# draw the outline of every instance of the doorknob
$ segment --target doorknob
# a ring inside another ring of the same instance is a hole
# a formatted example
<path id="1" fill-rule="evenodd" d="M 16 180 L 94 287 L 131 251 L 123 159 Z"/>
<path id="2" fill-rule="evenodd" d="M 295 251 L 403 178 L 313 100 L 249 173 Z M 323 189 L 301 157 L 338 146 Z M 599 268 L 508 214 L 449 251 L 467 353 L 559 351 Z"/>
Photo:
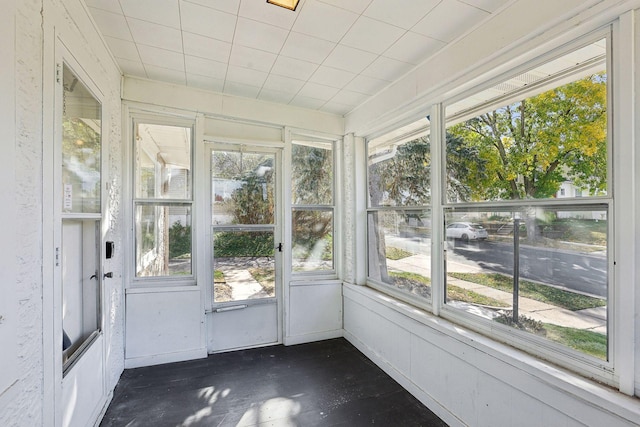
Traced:
<path id="1" fill-rule="evenodd" d="M 113 278 L 113 274 L 112 272 L 108 272 L 104 274 L 103 277 L 104 278 Z"/>

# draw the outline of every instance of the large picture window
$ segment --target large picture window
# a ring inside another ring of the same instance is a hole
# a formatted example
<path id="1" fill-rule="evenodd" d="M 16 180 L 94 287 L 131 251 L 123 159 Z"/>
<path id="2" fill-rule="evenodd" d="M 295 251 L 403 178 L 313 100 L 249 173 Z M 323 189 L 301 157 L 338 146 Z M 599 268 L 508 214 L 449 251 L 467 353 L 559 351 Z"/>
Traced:
<path id="1" fill-rule="evenodd" d="M 183 276 L 192 276 L 192 171 L 192 127 L 176 126 L 136 122 L 134 128 L 134 187 L 135 265 L 136 277 Z"/>
<path id="2" fill-rule="evenodd" d="M 491 84 L 451 100 L 438 110 L 438 135 L 430 135 L 431 124 L 427 118 L 367 142 L 368 172 L 368 281 L 369 285 L 497 339 L 573 367 L 577 360 L 586 371 L 611 365 L 610 324 L 612 285 L 613 205 L 610 130 L 610 101 L 609 37 L 603 37 L 575 45 L 543 61 L 536 61 Z M 441 236 L 443 250 L 432 254 L 431 236 Z M 432 153 L 438 153 L 438 174 L 432 176 Z"/>
<path id="3" fill-rule="evenodd" d="M 608 273 L 610 205 L 608 147 L 608 106 L 607 39 L 601 39 L 446 107 L 445 233 L 447 241 L 445 305 L 471 316 L 503 325 L 601 360 L 609 360 L 607 317 L 609 277 Z"/>

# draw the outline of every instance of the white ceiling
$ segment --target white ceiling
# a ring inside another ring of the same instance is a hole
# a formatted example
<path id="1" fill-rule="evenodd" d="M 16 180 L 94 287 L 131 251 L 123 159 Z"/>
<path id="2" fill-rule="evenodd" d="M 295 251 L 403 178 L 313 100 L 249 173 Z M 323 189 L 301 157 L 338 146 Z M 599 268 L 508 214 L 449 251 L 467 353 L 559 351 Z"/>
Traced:
<path id="1" fill-rule="evenodd" d="M 480 24 L 512 0 L 301 0 L 295 12 L 268 3 L 264 0 L 85 0 L 95 20 L 124 74 L 206 89 L 224 93 L 286 104 L 344 115 L 447 45 Z"/>

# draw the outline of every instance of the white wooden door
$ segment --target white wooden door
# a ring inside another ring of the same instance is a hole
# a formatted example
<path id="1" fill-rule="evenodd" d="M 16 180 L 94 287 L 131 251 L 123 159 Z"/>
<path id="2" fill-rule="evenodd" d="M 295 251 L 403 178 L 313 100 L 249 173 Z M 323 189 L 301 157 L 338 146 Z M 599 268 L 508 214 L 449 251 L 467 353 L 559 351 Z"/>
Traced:
<path id="1" fill-rule="evenodd" d="M 209 177 L 210 237 L 208 244 L 211 276 L 209 280 L 210 294 L 207 313 L 208 347 L 209 353 L 278 343 L 282 341 L 281 312 L 281 230 L 279 218 L 279 178 L 280 150 L 234 145 L 214 145 L 208 152 L 210 159 Z"/>

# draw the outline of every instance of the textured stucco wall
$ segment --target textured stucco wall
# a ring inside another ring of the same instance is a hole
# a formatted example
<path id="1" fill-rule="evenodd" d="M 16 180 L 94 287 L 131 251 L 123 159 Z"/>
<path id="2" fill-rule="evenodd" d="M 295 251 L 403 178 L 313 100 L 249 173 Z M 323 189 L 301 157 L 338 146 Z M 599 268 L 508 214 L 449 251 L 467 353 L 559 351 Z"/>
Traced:
<path id="1" fill-rule="evenodd" d="M 41 0 L 22 0 L 16 2 L 15 80 L 16 86 L 16 101 L 15 158 L 10 160 L 15 164 L 15 197 L 16 223 L 8 226 L 15 227 L 17 241 L 12 243 L 17 269 L 18 326 L 17 330 L 18 352 L 18 378 L 17 393 L 10 404 L 0 413 L 0 426 L 36 426 L 42 424 L 43 375 L 42 348 L 42 248 L 41 244 L 42 228 L 42 35 L 40 14 Z"/>
<path id="2" fill-rule="evenodd" d="M 43 128 L 44 118 L 51 117 L 53 111 L 44 111 L 43 105 L 52 105 L 54 95 L 44 82 L 55 65 L 42 62 L 54 55 L 43 50 L 55 45 L 53 28 L 65 43 L 75 58 L 90 75 L 92 80 L 104 95 L 102 106 L 107 118 L 103 132 L 104 154 L 107 160 L 102 178 L 107 182 L 106 195 L 107 206 L 103 220 L 103 228 L 107 240 L 115 241 L 116 249 L 113 259 L 105 261 L 105 271 L 113 271 L 114 278 L 105 280 L 105 337 L 109 346 L 107 350 L 107 388 L 112 390 L 124 368 L 123 255 L 123 236 L 121 192 L 122 168 L 120 74 L 87 15 L 81 0 L 16 0 L 15 31 L 15 158 L 3 160 L 13 162 L 15 168 L 14 203 L 16 223 L 3 225 L 15 227 L 16 242 L 2 242 L 15 259 L 17 278 L 18 322 L 17 328 L 18 362 L 16 375 L 19 381 L 12 391 L 11 399 L 0 409 L 0 426 L 29 426 L 52 425 L 53 420 L 50 413 L 42 413 L 53 398 L 57 386 L 52 378 L 45 378 L 45 357 L 49 357 L 42 342 L 52 335 L 47 330 L 54 322 L 44 317 L 48 310 L 42 304 L 51 304 L 43 290 L 53 285 L 52 277 L 43 277 L 43 265 L 53 259 L 43 259 L 43 235 L 51 231 L 43 229 L 43 218 L 53 215 L 52 206 L 44 206 L 43 190 L 53 177 L 43 175 L 52 159 L 43 159 L 43 142 L 51 139 L 53 129 Z"/>

